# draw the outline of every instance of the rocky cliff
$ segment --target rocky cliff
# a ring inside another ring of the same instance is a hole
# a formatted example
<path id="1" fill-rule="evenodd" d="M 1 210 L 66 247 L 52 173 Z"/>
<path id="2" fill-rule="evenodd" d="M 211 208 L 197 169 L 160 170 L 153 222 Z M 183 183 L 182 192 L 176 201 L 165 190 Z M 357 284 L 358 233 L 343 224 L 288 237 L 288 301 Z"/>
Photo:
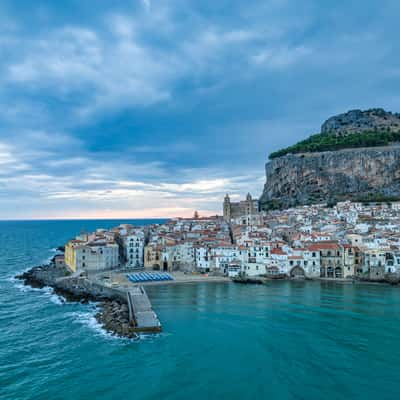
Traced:
<path id="1" fill-rule="evenodd" d="M 324 122 L 321 127 L 321 133 L 334 133 L 338 136 L 359 133 L 365 131 L 398 131 L 400 128 L 400 114 L 396 113 L 388 112 L 381 108 L 376 108 L 363 111 L 358 109 L 349 111 L 345 113 L 334 116 Z"/>
<path id="2" fill-rule="evenodd" d="M 266 183 L 260 201 L 262 209 L 281 208 L 287 208 L 291 206 L 323 202 L 330 202 L 342 200 L 369 200 L 374 201 L 400 199 L 400 145 L 375 148 L 357 149 L 348 149 L 339 151 L 288 155 L 274 159 L 266 164 Z"/>
<path id="3" fill-rule="evenodd" d="M 400 114 L 389 113 L 381 109 L 372 109 L 367 111 L 355 110 L 329 118 L 321 127 L 321 133 L 285 149 L 280 150 L 270 155 L 271 161 L 266 164 L 266 182 L 260 203 L 262 209 L 285 208 L 292 206 L 322 202 L 330 203 L 341 200 L 378 201 L 400 200 Z"/>

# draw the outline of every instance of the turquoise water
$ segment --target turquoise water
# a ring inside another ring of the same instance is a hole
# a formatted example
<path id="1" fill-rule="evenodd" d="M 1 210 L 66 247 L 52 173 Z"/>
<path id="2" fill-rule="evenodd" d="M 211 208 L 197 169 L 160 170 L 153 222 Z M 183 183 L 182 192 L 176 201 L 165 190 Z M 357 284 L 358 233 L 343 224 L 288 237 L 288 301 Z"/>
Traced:
<path id="1" fill-rule="evenodd" d="M 64 242 L 82 229 L 113 226 L 120 221 L 55 221 L 51 222 L 0 222 L 0 399 L 192 399 L 375 399 L 398 399 L 400 370 L 400 288 L 381 286 L 360 286 L 305 282 L 275 282 L 267 286 L 245 286 L 230 284 L 206 284 L 154 287 L 148 291 L 165 331 L 157 337 L 144 337 L 137 342 L 113 338 L 101 331 L 93 318 L 96 306 L 64 303 L 50 291 L 25 289 L 11 279 L 15 273 L 37 264 L 54 254 L 53 248 Z"/>

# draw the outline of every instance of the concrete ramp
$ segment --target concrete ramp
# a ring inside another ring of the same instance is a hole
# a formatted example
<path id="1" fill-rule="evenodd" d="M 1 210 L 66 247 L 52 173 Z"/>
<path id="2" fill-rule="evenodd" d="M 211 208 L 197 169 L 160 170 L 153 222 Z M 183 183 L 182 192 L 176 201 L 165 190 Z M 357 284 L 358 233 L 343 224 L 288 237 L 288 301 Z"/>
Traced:
<path id="1" fill-rule="evenodd" d="M 145 290 L 142 286 L 136 286 L 127 291 L 127 301 L 128 305 L 130 322 L 134 324 L 137 332 L 160 332 L 162 328 L 159 320 L 156 314 L 152 309 L 150 301 Z"/>

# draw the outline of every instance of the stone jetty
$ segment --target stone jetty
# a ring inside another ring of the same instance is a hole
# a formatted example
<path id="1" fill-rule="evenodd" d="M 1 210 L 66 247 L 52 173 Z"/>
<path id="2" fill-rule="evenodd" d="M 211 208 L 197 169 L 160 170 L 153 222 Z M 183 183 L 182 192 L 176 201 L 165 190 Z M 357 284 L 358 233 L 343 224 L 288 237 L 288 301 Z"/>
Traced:
<path id="1" fill-rule="evenodd" d="M 52 287 L 55 293 L 64 297 L 69 301 L 74 301 L 85 303 L 90 301 L 99 302 L 99 311 L 95 317 L 105 330 L 120 337 L 137 338 L 140 332 L 161 332 L 161 325 L 156 315 L 152 309 L 151 304 L 143 287 L 133 287 L 130 292 L 108 287 L 84 277 L 77 276 L 73 276 L 66 267 L 56 265 L 52 263 L 48 265 L 37 266 L 15 277 L 22 280 L 24 284 L 37 288 L 42 288 L 46 286 Z"/>

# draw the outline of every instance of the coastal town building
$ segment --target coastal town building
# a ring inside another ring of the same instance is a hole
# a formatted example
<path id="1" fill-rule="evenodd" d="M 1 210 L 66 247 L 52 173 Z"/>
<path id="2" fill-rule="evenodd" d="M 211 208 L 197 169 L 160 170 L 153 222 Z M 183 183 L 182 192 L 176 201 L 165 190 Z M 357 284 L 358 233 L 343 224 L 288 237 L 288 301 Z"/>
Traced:
<path id="1" fill-rule="evenodd" d="M 72 271 L 85 272 L 117 268 L 173 271 L 182 271 L 189 274 L 209 274 L 225 276 L 263 276 L 271 278 L 301 278 L 334 280 L 351 279 L 381 280 L 386 279 L 400 279 L 400 233 L 397 228 L 400 224 L 400 207 L 375 204 L 368 205 L 359 203 L 343 202 L 329 208 L 321 204 L 260 213 L 257 209 L 257 202 L 249 196 L 242 204 L 229 202 L 230 206 L 225 208 L 223 217 L 201 217 L 197 214 L 192 218 L 173 218 L 164 223 L 140 227 L 124 224 L 110 230 L 100 229 L 93 233 L 80 235 L 65 246 L 65 262 Z M 227 206 L 229 197 L 223 203 Z"/>
<path id="2" fill-rule="evenodd" d="M 135 228 L 129 224 L 122 224 L 112 231 L 117 232 L 116 240 L 120 246 L 120 253 L 121 263 L 127 268 L 144 268 L 144 256 L 145 234 L 144 230 L 140 228 Z"/>
<path id="3" fill-rule="evenodd" d="M 119 245 L 114 241 L 110 241 L 103 237 L 90 238 L 90 240 L 83 240 L 79 237 L 68 242 L 65 247 L 65 264 L 74 272 L 93 272 L 108 269 L 119 267 Z"/>

